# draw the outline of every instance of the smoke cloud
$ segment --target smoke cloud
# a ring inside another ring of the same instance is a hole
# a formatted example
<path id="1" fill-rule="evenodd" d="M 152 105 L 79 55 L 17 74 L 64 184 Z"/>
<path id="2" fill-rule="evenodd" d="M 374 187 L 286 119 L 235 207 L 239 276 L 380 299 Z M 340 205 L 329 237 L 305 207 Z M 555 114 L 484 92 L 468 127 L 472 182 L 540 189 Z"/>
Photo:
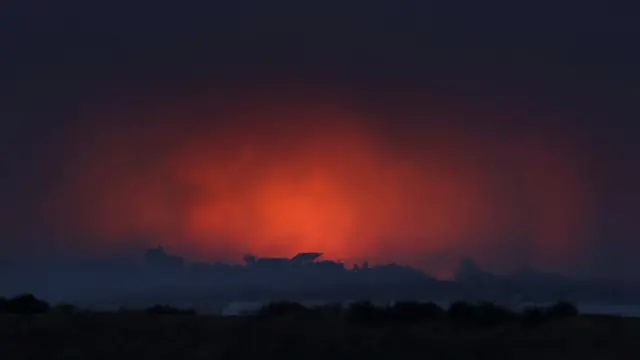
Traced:
<path id="1" fill-rule="evenodd" d="M 362 261 L 407 263 L 441 275 L 449 273 L 457 258 L 468 255 L 493 268 L 530 264 L 561 268 L 583 257 L 593 212 L 588 175 L 578 147 L 568 131 L 534 132 L 524 128 L 494 127 L 489 115 L 413 105 L 387 112 L 353 99 L 298 92 L 262 92 L 258 94 L 235 94 L 222 97 L 193 96 L 171 102 L 151 101 L 140 104 L 116 103 L 88 108 L 79 115 L 80 121 L 63 129 L 64 145 L 56 161 L 60 174 L 40 208 L 40 216 L 47 219 L 48 231 L 63 239 L 61 246 L 91 252 L 111 251 L 130 247 L 132 239 L 143 239 L 135 246 L 163 245 L 190 258 L 208 260 L 238 260 L 244 252 L 264 256 L 290 256 L 303 251 L 322 251 L 329 258 L 351 263 Z"/>

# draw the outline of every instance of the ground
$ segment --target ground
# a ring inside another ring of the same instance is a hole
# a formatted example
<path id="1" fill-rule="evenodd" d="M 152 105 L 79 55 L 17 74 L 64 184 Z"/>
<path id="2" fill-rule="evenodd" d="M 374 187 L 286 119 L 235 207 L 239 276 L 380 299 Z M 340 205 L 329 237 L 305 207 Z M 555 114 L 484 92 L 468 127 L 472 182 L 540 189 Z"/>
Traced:
<path id="1" fill-rule="evenodd" d="M 519 359 L 564 359 L 605 359 L 639 359 L 640 319 L 583 316 L 575 318 L 554 320 L 541 325 L 530 327 L 514 322 L 491 328 L 460 325 L 436 321 L 423 324 L 405 325 L 393 324 L 371 325 L 358 325 L 338 316 L 324 316 L 311 319 L 302 319 L 291 316 L 264 319 L 253 317 L 227 317 L 176 315 L 152 315 L 141 313 L 82 313 L 70 315 L 49 313 L 41 315 L 0 315 L 0 359 L 134 359 L 297 359 Z"/>

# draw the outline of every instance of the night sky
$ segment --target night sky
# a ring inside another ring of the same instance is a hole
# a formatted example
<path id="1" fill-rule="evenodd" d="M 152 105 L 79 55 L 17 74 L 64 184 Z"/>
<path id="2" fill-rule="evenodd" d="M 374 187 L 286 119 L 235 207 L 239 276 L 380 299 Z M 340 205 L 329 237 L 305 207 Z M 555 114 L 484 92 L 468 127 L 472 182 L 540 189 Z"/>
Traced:
<path id="1" fill-rule="evenodd" d="M 244 252 L 267 256 L 291 256 L 300 251 L 320 251 L 333 260 L 407 263 L 445 277 L 459 257 L 470 256 L 497 272 L 527 266 L 592 276 L 631 277 L 638 269 L 640 226 L 640 122 L 640 17 L 630 1 L 378 1 L 78 1 L 23 0 L 6 2 L 0 11 L 0 166 L 0 255 L 9 260 L 55 257 L 96 258 L 162 244 L 188 258 L 206 260 L 239 260 Z"/>

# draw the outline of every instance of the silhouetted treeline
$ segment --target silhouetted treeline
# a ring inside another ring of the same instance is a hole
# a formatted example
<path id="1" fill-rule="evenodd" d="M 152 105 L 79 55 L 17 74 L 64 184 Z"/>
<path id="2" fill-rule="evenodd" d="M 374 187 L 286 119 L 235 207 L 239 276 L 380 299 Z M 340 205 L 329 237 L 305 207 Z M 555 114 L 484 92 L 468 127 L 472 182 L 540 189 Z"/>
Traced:
<path id="1" fill-rule="evenodd" d="M 37 314 L 49 312 L 51 308 L 48 302 L 41 300 L 30 294 L 23 294 L 10 299 L 0 298 L 0 312 L 18 314 Z"/>
<path id="2" fill-rule="evenodd" d="M 132 309 L 123 307 L 118 310 L 118 313 L 140 314 L 157 315 L 197 315 L 196 310 L 192 309 L 183 309 L 166 305 L 162 305 L 158 304 L 144 309 Z"/>
<path id="3" fill-rule="evenodd" d="M 343 316 L 350 322 L 361 325 L 386 325 L 390 324 L 403 325 L 419 324 L 429 322 L 447 322 L 459 325 L 488 327 L 501 325 L 507 323 L 519 322 L 524 325 L 537 325 L 550 320 L 579 316 L 579 312 L 576 306 L 568 302 L 560 302 L 547 307 L 534 307 L 528 308 L 521 312 L 516 312 L 494 303 L 485 303 L 475 304 L 463 301 L 454 302 L 447 309 L 435 303 L 407 302 L 398 302 L 391 306 L 377 306 L 367 300 L 350 304 L 345 309 L 339 305 L 331 305 L 308 308 L 300 304 L 292 302 L 272 303 L 261 308 L 255 314 L 260 318 L 287 316 L 302 317 L 320 316 L 329 313 L 338 313 Z"/>
<path id="4" fill-rule="evenodd" d="M 550 320 L 579 316 L 579 311 L 574 304 L 567 302 L 558 302 L 552 306 L 527 308 L 520 312 L 516 312 L 506 307 L 493 303 L 474 303 L 463 301 L 453 302 L 447 309 L 435 303 L 427 303 L 407 301 L 401 301 L 389 306 L 376 306 L 370 300 L 352 303 L 345 307 L 339 304 L 334 304 L 310 307 L 294 302 L 276 302 L 268 304 L 252 313 L 248 313 L 242 316 L 252 316 L 259 320 L 287 317 L 310 319 L 314 317 L 339 316 L 354 324 L 371 326 L 388 324 L 407 325 L 431 322 L 447 322 L 462 326 L 474 326 L 489 327 L 516 322 L 529 326 L 539 325 Z M 58 304 L 54 306 L 28 293 L 10 299 L 0 298 L 0 313 L 27 315 L 50 313 L 73 314 L 79 310 L 71 304 Z M 146 309 L 138 310 L 122 308 L 119 313 L 144 313 L 150 315 L 198 315 L 194 309 L 181 309 L 164 305 L 156 305 Z"/>
<path id="5" fill-rule="evenodd" d="M 370 326 L 396 324 L 394 325 L 412 325 L 430 322 L 446 322 L 462 326 L 472 326 L 489 327 L 502 325 L 508 323 L 518 323 L 528 326 L 538 325 L 552 320 L 579 316 L 579 311 L 573 303 L 561 301 L 546 307 L 531 307 L 519 312 L 497 304 L 488 302 L 475 304 L 470 302 L 462 301 L 454 302 L 447 308 L 431 302 L 400 301 L 391 306 L 377 306 L 368 300 L 349 304 L 346 308 L 338 304 L 309 307 L 293 302 L 280 302 L 267 304 L 255 312 L 255 316 L 259 319 L 284 317 L 307 318 L 340 315 L 353 324 Z"/>

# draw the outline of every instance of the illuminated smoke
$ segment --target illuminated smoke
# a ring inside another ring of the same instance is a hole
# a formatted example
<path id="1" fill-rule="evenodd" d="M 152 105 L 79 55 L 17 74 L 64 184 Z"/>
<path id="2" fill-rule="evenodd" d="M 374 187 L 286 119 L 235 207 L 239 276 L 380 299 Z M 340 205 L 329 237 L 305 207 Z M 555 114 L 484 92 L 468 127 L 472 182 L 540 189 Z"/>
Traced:
<path id="1" fill-rule="evenodd" d="M 489 265 L 518 261 L 556 266 L 579 257 L 584 234 L 588 230 L 591 208 L 579 157 L 562 139 L 519 131 L 488 135 L 460 127 L 463 122 L 445 121 L 422 111 L 419 126 L 393 133 L 385 131 L 378 116 L 360 107 L 332 101 L 294 98 L 283 101 L 237 101 L 231 105 L 217 108 L 194 101 L 185 106 L 117 110 L 113 115 L 94 115 L 93 127 L 71 127 L 66 143 L 65 176 L 44 208 L 58 232 L 71 239 L 85 239 L 84 247 L 101 250 L 127 247 L 130 238 L 148 238 L 148 245 L 161 243 L 192 258 L 237 259 L 245 252 L 266 256 L 291 256 L 300 251 L 321 251 L 333 259 L 407 262 L 437 272 L 438 254 L 470 255 Z"/>

